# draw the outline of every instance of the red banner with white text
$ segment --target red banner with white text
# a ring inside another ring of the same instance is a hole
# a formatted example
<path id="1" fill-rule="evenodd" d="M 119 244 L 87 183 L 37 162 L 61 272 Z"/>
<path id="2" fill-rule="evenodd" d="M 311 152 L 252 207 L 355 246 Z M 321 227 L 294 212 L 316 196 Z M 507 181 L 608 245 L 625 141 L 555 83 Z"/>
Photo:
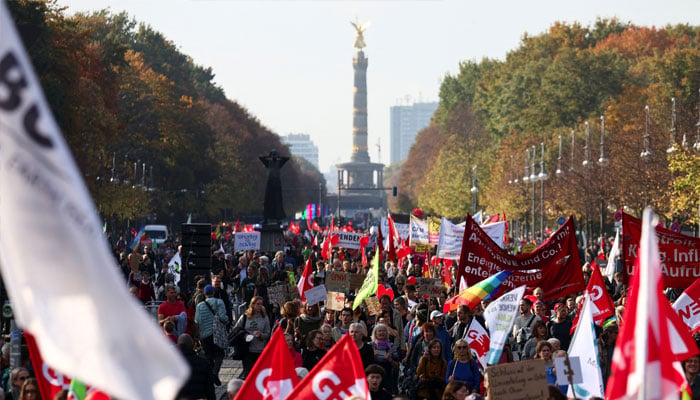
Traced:
<path id="1" fill-rule="evenodd" d="M 655 230 L 658 243 L 664 287 L 686 288 L 700 277 L 700 238 L 685 235 L 657 226 Z M 627 283 L 634 272 L 634 262 L 637 257 L 641 235 L 641 220 L 624 213 L 622 215 L 623 280 Z"/>
<path id="2" fill-rule="evenodd" d="M 458 271 L 457 282 L 463 276 L 467 282 L 471 286 L 503 270 L 511 270 L 515 271 L 501 286 L 501 292 L 506 292 L 525 284 L 530 290 L 540 286 L 544 292 L 544 299 L 548 301 L 585 290 L 585 285 L 578 253 L 573 218 L 571 217 L 549 238 L 533 252 L 516 255 L 512 255 L 497 245 L 469 215 L 467 215 Z"/>

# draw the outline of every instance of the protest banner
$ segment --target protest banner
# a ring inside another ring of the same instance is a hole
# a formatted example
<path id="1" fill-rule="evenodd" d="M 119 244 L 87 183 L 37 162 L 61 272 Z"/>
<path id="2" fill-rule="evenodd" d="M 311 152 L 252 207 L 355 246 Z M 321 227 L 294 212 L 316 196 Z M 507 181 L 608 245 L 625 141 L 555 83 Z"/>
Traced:
<path id="1" fill-rule="evenodd" d="M 356 291 L 361 288 L 363 283 L 365 279 L 365 275 L 361 274 L 348 273 L 349 285 L 350 290 L 354 290 Z"/>
<path id="2" fill-rule="evenodd" d="M 414 215 L 410 215 L 410 219 L 409 246 L 415 246 L 417 252 L 421 252 L 425 250 L 429 245 L 428 222 L 420 219 Z"/>
<path id="3" fill-rule="evenodd" d="M 234 250 L 237 251 L 260 250 L 260 232 L 254 231 L 256 232 L 239 232 L 235 234 L 234 243 Z"/>
<path id="4" fill-rule="evenodd" d="M 428 236 L 430 246 L 439 244 L 439 236 L 441 223 L 441 219 L 430 215 L 427 219 L 428 227 Z"/>
<path id="5" fill-rule="evenodd" d="M 673 304 L 673 308 L 683 320 L 690 329 L 694 333 L 700 330 L 700 280 L 696 280 L 693 284 L 684 291 L 676 300 Z"/>
<path id="6" fill-rule="evenodd" d="M 548 301 L 585 290 L 585 285 L 578 254 L 573 218 L 571 217 L 549 238 L 533 252 L 524 254 L 512 255 L 495 244 L 483 230 L 471 217 L 467 216 L 459 265 L 457 272 L 457 282 L 462 276 L 472 285 L 493 275 L 502 270 L 511 270 L 515 272 L 502 285 L 503 291 L 524 285 L 530 288 L 541 287 L 544 292 L 544 300 Z"/>
<path id="7" fill-rule="evenodd" d="M 486 372 L 489 384 L 487 393 L 490 400 L 510 400 L 514 399 L 533 400 L 539 400 L 549 398 L 545 369 L 544 360 L 540 359 L 532 359 L 518 362 L 494 365 L 487 367 Z"/>
<path id="8" fill-rule="evenodd" d="M 463 240 L 466 223 L 463 226 L 454 224 L 443 217 L 440 227 L 440 231 L 437 252 L 437 257 L 455 260 L 459 258 L 463 244 Z M 500 222 L 479 226 L 486 234 L 498 247 L 503 248 L 503 240 L 505 229 L 505 222 Z"/>
<path id="9" fill-rule="evenodd" d="M 655 230 L 658 243 L 664 287 L 687 288 L 700 276 L 700 238 L 685 235 L 657 226 Z M 627 284 L 634 271 L 634 263 L 636 259 L 641 237 L 642 225 L 641 220 L 622 212 L 622 225 L 623 233 L 622 237 L 623 281 Z"/>
<path id="10" fill-rule="evenodd" d="M 360 240 L 364 235 L 361 233 L 348 232 L 338 231 L 334 231 L 333 235 L 337 237 L 338 239 L 337 243 L 333 243 L 333 247 L 341 247 L 345 249 L 360 249 L 361 247 Z"/>
<path id="11" fill-rule="evenodd" d="M 505 343 L 509 340 L 514 321 L 518 313 L 518 306 L 525 292 L 525 286 L 521 286 L 508 292 L 489 304 L 483 314 L 487 326 L 490 332 L 490 344 L 488 356 L 488 364 L 494 364 L 498 363 L 502 353 Z"/>
<path id="12" fill-rule="evenodd" d="M 381 311 L 381 305 L 377 297 L 376 296 L 372 296 L 365 299 L 364 300 L 366 306 L 370 315 L 378 315 Z"/>
<path id="13" fill-rule="evenodd" d="M 349 281 L 349 274 L 345 272 L 336 271 L 332 271 L 326 274 L 325 284 L 328 291 L 331 292 L 347 292 L 350 286 Z"/>

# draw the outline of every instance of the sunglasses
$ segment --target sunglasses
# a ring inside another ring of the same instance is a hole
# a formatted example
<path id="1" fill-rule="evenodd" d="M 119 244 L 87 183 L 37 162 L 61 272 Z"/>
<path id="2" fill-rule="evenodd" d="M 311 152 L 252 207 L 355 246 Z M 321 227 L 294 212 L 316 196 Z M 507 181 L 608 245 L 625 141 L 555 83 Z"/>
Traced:
<path id="1" fill-rule="evenodd" d="M 468 347 L 466 346 L 456 346 L 456 349 L 459 350 L 465 349 Z"/>

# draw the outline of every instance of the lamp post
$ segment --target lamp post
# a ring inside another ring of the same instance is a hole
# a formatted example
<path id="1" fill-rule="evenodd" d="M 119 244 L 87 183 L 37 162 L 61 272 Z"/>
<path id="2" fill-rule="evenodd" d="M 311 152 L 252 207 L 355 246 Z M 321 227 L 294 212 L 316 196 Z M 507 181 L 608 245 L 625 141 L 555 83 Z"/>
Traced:
<path id="1" fill-rule="evenodd" d="M 524 184 L 526 185 L 529 183 L 530 179 L 530 175 L 529 171 L 530 167 L 530 152 L 529 148 L 526 148 L 526 155 L 525 174 L 522 179 Z M 527 234 L 531 234 L 532 232 L 532 226 L 529 222 L 529 217 L 527 211 L 525 215 L 525 220 L 526 228 L 528 229 Z M 532 223 L 534 224 L 534 219 Z"/>
<path id="2" fill-rule="evenodd" d="M 588 121 L 585 121 L 585 135 L 584 156 L 584 160 L 581 162 L 584 168 L 584 172 L 586 177 L 585 194 L 586 222 L 586 232 L 589 238 L 591 236 L 590 221 L 590 204 L 589 190 L 588 188 L 590 184 L 590 172 L 588 168 L 591 164 L 590 157 L 590 126 Z"/>
<path id="3" fill-rule="evenodd" d="M 544 166 L 544 142 L 541 142 L 541 152 L 540 171 L 538 175 L 538 179 L 541 183 L 540 200 L 540 219 L 541 223 L 540 228 L 541 228 L 540 232 L 543 242 L 544 240 L 545 215 L 544 212 L 544 187 L 545 181 L 548 177 L 545 171 Z"/>
<path id="4" fill-rule="evenodd" d="M 673 154 L 677 149 L 675 140 L 676 124 L 676 100 L 674 96 L 671 100 L 672 105 L 671 120 L 671 124 L 669 134 L 669 146 L 666 150 L 667 154 Z"/>
<path id="5" fill-rule="evenodd" d="M 536 145 L 532 145 L 532 157 L 531 159 L 532 163 L 531 168 L 530 181 L 532 184 L 532 213 L 533 239 L 537 240 L 535 235 L 536 211 L 536 184 L 538 180 L 538 176 L 536 173 Z"/>
<path id="6" fill-rule="evenodd" d="M 699 115 L 698 117 L 698 121 L 696 125 L 696 140 L 693 146 L 693 147 L 696 152 L 700 152 L 700 100 L 699 98 L 698 107 Z M 700 234 L 700 221 L 699 223 L 699 236 Z M 699 211 L 700 209 L 700 204 L 699 206 Z M 700 88 L 699 91 L 700 93 Z"/>
<path id="7" fill-rule="evenodd" d="M 561 170 L 562 158 L 562 137 L 560 134 L 558 137 L 559 140 L 558 153 L 557 163 L 558 162 L 557 166 L 557 170 L 555 171 L 555 175 L 560 178 L 564 173 L 562 169 Z"/>
<path id="8" fill-rule="evenodd" d="M 479 190 L 477 186 L 477 167 L 475 164 L 473 167 L 473 171 L 472 186 L 470 190 L 472 194 L 472 213 L 476 215 L 476 211 L 478 204 L 478 192 Z"/>
<path id="9" fill-rule="evenodd" d="M 604 232 L 605 212 L 605 168 L 609 163 L 609 159 L 605 157 L 604 139 L 605 135 L 605 119 L 604 115 L 601 115 L 600 120 L 601 120 L 600 145 L 600 156 L 598 160 L 598 164 L 601 170 L 601 177 L 600 181 L 601 183 L 600 226 L 600 237 L 603 237 Z"/>
<path id="10" fill-rule="evenodd" d="M 648 175 L 648 163 L 651 158 L 652 154 L 650 147 L 650 135 L 649 131 L 650 119 L 650 109 L 649 105 L 645 105 L 645 126 L 643 139 L 644 143 L 644 147 L 642 153 L 641 151 L 640 156 L 645 163 L 645 171 Z M 649 200 L 648 185 L 648 176 L 645 180 L 644 208 L 648 204 Z"/>

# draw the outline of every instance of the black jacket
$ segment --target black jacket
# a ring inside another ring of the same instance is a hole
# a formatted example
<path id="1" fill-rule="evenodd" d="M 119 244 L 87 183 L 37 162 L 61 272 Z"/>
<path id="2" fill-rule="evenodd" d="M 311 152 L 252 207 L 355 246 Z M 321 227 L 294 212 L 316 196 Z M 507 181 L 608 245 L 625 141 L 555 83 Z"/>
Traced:
<path id="1" fill-rule="evenodd" d="M 198 356 L 192 349 L 181 349 L 181 351 L 191 369 L 189 378 L 178 394 L 176 399 L 185 399 L 192 400 L 204 398 L 208 400 L 215 400 L 214 377 L 209 364 L 205 358 Z"/>

